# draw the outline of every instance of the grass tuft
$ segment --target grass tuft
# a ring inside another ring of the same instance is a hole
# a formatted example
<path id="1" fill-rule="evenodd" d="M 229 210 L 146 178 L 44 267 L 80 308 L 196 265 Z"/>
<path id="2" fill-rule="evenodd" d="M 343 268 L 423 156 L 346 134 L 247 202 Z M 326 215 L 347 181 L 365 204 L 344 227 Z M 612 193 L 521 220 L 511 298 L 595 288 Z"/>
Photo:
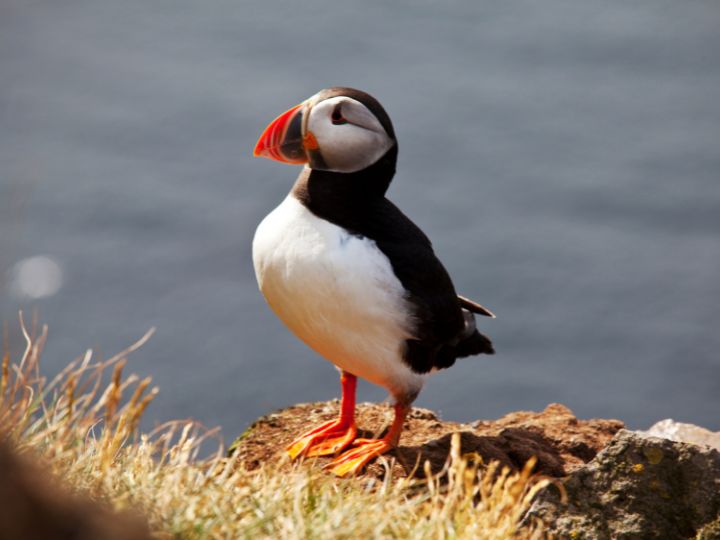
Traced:
<path id="1" fill-rule="evenodd" d="M 156 538 L 201 539 L 282 538 L 290 539 L 333 538 L 493 539 L 546 537 L 541 523 L 529 523 L 523 528 L 519 525 L 534 496 L 550 482 L 532 476 L 532 460 L 518 474 L 500 468 L 496 462 L 485 466 L 479 456 L 461 455 L 459 435 L 453 439 L 452 452 L 442 473 L 433 475 L 427 470 L 425 480 L 393 479 L 388 472 L 384 480 L 362 478 L 338 480 L 312 466 L 301 465 L 284 474 L 274 471 L 272 463 L 251 472 L 241 467 L 234 458 L 227 458 L 220 441 L 211 457 L 199 458 L 200 446 L 220 435 L 191 421 L 171 421 L 146 434 L 138 429 L 140 418 L 159 390 L 147 379 L 124 375 L 127 356 L 149 339 L 152 331 L 128 349 L 107 360 L 95 360 L 91 350 L 67 366 L 59 375 L 48 382 L 41 374 L 40 359 L 48 328 L 29 331 L 20 320 L 27 347 L 16 362 L 4 351 L 0 373 L 0 439 L 9 441 L 16 451 L 38 457 L 70 488 L 119 509 L 138 508 L 146 517 Z"/>

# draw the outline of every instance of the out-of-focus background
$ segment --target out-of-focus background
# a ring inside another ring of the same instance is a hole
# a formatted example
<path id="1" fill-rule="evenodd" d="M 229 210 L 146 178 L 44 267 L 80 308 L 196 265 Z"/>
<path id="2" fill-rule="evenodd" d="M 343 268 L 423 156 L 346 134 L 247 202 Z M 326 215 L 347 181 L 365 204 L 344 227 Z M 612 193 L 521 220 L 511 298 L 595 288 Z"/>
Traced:
<path id="1" fill-rule="evenodd" d="M 563 402 L 583 417 L 616 417 L 639 429 L 667 416 L 720 429 L 720 92 L 720 4 L 712 0 L 442 2 L 283 2 L 100 0 L 6 0 L 0 4 L 0 314 L 15 349 L 20 346 L 16 311 L 36 312 L 51 331 L 43 362 L 52 373 L 90 347 L 106 356 L 125 348 L 153 325 L 159 330 L 149 343 L 131 357 L 129 370 L 152 375 L 162 392 L 149 411 L 150 422 L 192 416 L 233 436 L 259 415 L 295 402 L 327 399 L 339 395 L 336 371 L 293 337 L 267 308 L 255 284 L 250 252 L 255 225 L 285 196 L 299 169 L 251 157 L 254 142 L 270 119 L 325 86 L 345 85 L 367 90 L 382 102 L 394 121 L 400 144 L 399 172 L 388 195 L 428 233 L 461 293 L 480 301 L 499 314 L 495 321 L 481 320 L 482 327 L 496 341 L 498 356 L 468 359 L 430 379 L 416 405 L 438 409 L 446 419 L 465 421 Z M 382 400 L 383 389 L 361 386 L 360 400 Z"/>

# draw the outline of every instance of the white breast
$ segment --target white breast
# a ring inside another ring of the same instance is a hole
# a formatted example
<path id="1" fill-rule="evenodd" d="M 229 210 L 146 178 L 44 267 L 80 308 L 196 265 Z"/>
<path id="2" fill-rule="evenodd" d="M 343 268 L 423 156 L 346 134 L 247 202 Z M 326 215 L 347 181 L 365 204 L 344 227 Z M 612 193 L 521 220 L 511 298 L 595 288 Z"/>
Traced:
<path id="1" fill-rule="evenodd" d="M 393 272 L 389 261 L 372 240 L 351 235 L 343 229 L 314 215 L 290 194 L 258 227 L 253 242 L 253 259 L 259 287 L 274 312 L 301 340 L 338 367 L 388 389 L 398 397 L 417 393 L 422 385 L 423 377 L 411 371 L 402 359 L 405 339 L 411 338 L 411 310 L 404 296 L 404 288 Z"/>

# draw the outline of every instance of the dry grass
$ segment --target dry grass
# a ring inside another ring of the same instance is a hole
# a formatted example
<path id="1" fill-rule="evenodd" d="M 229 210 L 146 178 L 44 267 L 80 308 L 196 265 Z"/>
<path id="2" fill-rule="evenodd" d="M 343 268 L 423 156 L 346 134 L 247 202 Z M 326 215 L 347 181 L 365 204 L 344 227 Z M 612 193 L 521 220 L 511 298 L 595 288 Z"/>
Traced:
<path id="1" fill-rule="evenodd" d="M 231 458 L 225 458 L 221 443 L 212 457 L 199 459 L 199 445 L 218 434 L 188 421 L 170 422 L 149 433 L 139 433 L 138 425 L 144 410 L 157 393 L 148 379 L 122 375 L 128 354 L 143 344 L 149 334 L 125 352 L 105 361 L 94 361 L 91 350 L 67 367 L 59 376 L 48 382 L 42 377 L 39 364 L 47 329 L 35 334 L 23 328 L 28 348 L 16 363 L 5 352 L 0 377 L 0 438 L 9 440 L 19 452 L 36 455 L 72 488 L 120 508 L 141 508 L 157 538 L 217 539 L 254 538 L 417 538 L 492 539 L 545 537 L 539 522 L 521 529 L 519 524 L 534 495 L 548 483 L 530 475 L 531 463 L 520 474 L 482 465 L 477 456 L 461 456 L 458 438 L 442 475 L 429 475 L 426 481 L 387 478 L 382 482 L 365 479 L 337 480 L 311 466 L 300 466 L 285 474 L 274 473 L 272 465 L 253 471 L 242 470 Z M 109 382 L 102 378 L 110 372 Z"/>

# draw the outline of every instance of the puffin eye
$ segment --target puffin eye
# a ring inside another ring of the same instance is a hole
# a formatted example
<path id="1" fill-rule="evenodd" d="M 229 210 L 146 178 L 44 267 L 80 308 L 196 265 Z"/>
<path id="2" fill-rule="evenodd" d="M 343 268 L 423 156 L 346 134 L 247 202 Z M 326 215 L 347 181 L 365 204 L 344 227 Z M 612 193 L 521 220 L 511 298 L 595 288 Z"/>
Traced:
<path id="1" fill-rule="evenodd" d="M 346 124 L 347 120 L 343 117 L 341 109 L 342 108 L 341 104 L 337 104 L 334 109 L 331 115 L 331 120 L 334 125 Z"/>

